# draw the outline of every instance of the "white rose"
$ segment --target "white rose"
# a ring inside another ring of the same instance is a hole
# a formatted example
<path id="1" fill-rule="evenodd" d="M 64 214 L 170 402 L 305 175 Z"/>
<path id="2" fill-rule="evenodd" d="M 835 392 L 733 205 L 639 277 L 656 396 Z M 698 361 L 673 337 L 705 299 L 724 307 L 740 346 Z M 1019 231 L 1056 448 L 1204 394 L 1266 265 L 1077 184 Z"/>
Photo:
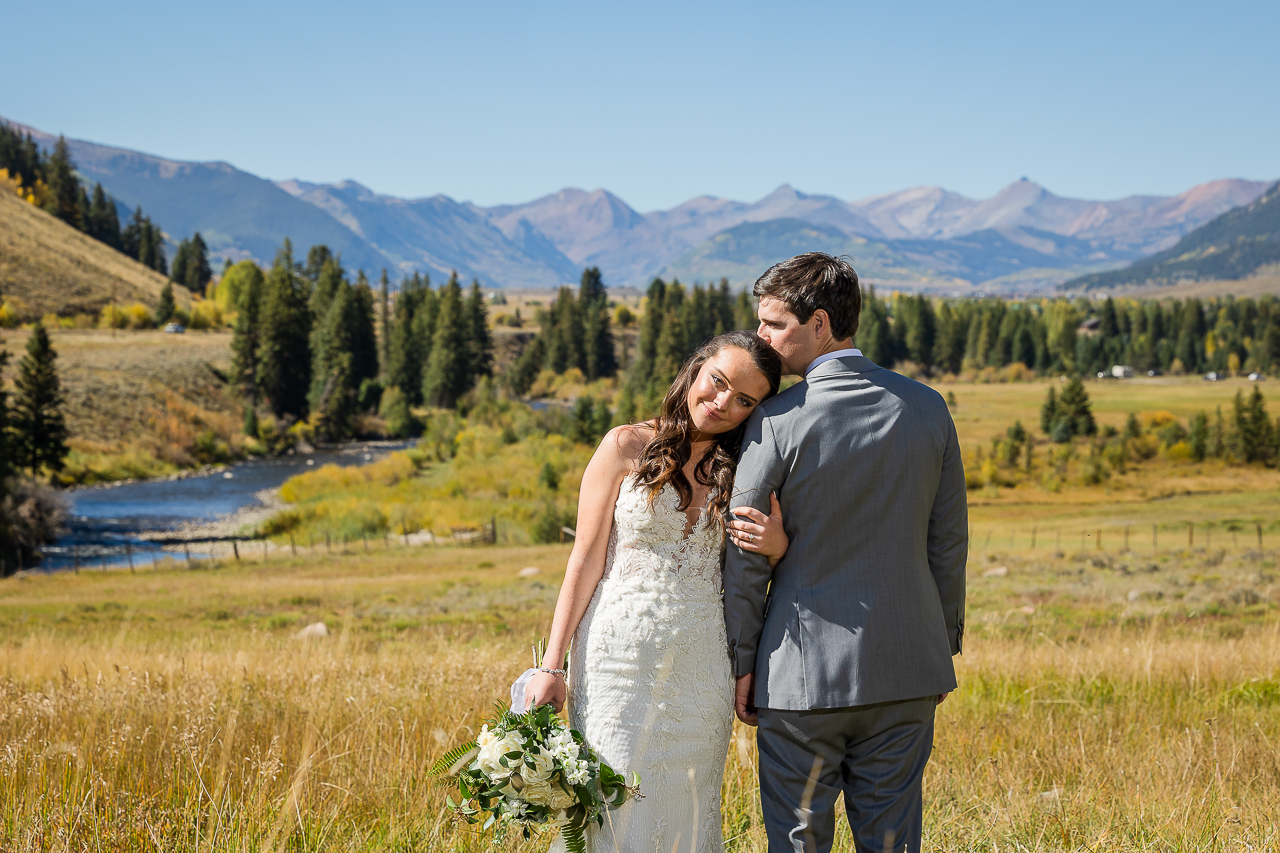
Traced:
<path id="1" fill-rule="evenodd" d="M 520 751 L 520 745 L 512 740 L 509 734 L 501 738 L 493 739 L 487 744 L 481 747 L 478 757 L 478 762 L 480 770 L 492 778 L 504 778 L 512 772 L 511 768 L 503 767 L 499 760 L 508 753 Z"/>
<path id="2" fill-rule="evenodd" d="M 476 740 L 477 745 L 482 748 L 492 743 L 498 739 L 497 734 L 489 730 L 487 725 L 484 725 Z"/>
<path id="3" fill-rule="evenodd" d="M 565 809 L 577 803 L 577 799 L 576 794 L 566 791 L 560 784 L 551 784 L 551 791 L 550 806 L 554 809 Z"/>
<path id="4" fill-rule="evenodd" d="M 550 805 L 552 796 L 552 787 L 550 783 L 546 781 L 528 784 L 519 792 L 519 797 L 527 802 L 540 805 Z"/>
<path id="5" fill-rule="evenodd" d="M 531 783 L 537 783 L 547 780 L 555 770 L 555 758 L 544 749 L 538 748 L 536 752 L 531 751 L 526 754 L 534 766 L 530 767 L 526 763 L 521 771 L 525 779 Z"/>

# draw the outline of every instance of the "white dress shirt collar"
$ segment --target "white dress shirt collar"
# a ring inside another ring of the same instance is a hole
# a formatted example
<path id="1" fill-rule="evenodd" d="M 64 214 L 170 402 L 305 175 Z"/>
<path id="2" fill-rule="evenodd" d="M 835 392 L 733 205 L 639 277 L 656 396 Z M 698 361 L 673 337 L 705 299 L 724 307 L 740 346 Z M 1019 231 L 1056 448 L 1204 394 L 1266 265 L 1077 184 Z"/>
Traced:
<path id="1" fill-rule="evenodd" d="M 807 368 L 805 372 L 806 377 L 811 372 L 819 365 L 825 362 L 833 359 L 854 356 L 862 356 L 861 350 L 855 348 L 847 348 L 825 353 L 816 358 Z"/>

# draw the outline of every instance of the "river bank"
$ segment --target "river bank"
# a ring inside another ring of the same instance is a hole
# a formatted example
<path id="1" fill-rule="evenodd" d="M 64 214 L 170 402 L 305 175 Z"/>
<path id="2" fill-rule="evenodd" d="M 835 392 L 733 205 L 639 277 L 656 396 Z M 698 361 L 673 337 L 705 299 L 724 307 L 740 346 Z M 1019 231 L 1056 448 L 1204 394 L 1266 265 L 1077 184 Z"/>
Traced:
<path id="1" fill-rule="evenodd" d="M 366 464 L 409 445 L 403 441 L 370 441 L 316 448 L 275 457 L 252 459 L 220 466 L 207 466 L 199 472 L 68 489 L 70 505 L 67 533 L 44 551 L 42 567 L 52 570 L 72 568 L 83 563 L 102 567 L 160 560 L 175 552 L 190 553 L 190 543 L 252 537 L 256 528 L 285 505 L 279 496 L 279 487 L 293 475 L 328 465 L 343 467 Z"/>

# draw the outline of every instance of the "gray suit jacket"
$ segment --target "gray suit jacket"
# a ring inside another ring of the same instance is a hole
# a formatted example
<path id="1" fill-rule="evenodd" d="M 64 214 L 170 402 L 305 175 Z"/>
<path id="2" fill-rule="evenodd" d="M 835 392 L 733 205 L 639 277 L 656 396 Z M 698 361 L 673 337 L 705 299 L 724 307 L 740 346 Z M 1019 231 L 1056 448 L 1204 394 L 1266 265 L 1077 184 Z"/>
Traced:
<path id="1" fill-rule="evenodd" d="M 968 535 L 966 486 L 955 427 L 943 399 L 934 389 L 879 367 L 864 357 L 848 356 L 821 363 L 803 381 L 759 406 L 749 419 L 731 506 L 749 504 L 768 513 L 770 491 L 777 492 L 791 546 L 772 573 L 765 558 L 730 545 L 724 570 L 725 616 L 735 675 L 756 672 L 756 705 L 781 710 L 849 707 L 942 694 L 957 686 L 951 656 L 962 651 Z"/>

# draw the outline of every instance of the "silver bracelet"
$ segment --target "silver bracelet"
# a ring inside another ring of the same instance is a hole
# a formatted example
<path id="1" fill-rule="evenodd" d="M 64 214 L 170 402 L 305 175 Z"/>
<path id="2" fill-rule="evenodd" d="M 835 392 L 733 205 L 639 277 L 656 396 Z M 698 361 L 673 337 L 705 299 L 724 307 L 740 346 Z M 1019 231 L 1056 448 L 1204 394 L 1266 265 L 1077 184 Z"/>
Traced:
<path id="1" fill-rule="evenodd" d="M 567 677 L 567 672 L 563 669 L 556 669 L 544 667 L 537 667 L 537 671 L 545 673 Z"/>

